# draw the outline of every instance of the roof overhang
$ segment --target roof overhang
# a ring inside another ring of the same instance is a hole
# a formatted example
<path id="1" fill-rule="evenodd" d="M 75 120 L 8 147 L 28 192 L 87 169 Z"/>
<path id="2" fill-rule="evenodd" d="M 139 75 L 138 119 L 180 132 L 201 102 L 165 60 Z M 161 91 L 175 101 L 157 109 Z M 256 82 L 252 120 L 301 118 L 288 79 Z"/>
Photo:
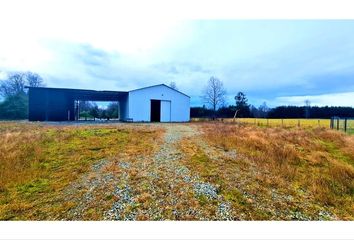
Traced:
<path id="1" fill-rule="evenodd" d="M 116 101 L 128 95 L 128 92 L 124 91 L 101 91 L 93 90 L 79 89 L 59 88 L 37 87 L 30 87 L 26 86 L 26 88 L 30 89 L 30 91 L 44 91 L 50 93 L 61 93 L 66 94 L 72 98 L 76 100 L 87 101 Z"/>

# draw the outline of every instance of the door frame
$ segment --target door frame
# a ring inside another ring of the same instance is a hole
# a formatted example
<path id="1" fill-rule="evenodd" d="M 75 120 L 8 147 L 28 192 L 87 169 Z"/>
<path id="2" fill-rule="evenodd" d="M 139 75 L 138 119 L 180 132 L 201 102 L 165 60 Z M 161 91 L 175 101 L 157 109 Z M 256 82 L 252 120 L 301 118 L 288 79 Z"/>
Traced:
<path id="1" fill-rule="evenodd" d="M 159 99 L 150 99 L 150 122 L 161 122 L 161 100 Z M 153 102 L 159 102 L 159 109 L 158 116 L 158 120 L 159 121 L 153 120 L 153 113 L 152 115 L 153 111 L 152 110 L 153 106 Z"/>

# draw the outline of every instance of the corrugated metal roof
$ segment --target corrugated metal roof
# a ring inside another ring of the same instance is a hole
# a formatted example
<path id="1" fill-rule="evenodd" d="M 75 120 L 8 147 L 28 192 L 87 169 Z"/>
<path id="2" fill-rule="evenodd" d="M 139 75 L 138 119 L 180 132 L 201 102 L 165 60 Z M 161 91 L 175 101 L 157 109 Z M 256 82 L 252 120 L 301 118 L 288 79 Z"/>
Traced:
<path id="1" fill-rule="evenodd" d="M 26 86 L 25 88 L 41 89 L 54 90 L 70 91 L 81 92 L 87 92 L 104 93 L 128 93 L 128 91 L 119 91 L 103 90 L 99 90 L 81 89 L 65 88 L 61 88 L 43 87 L 34 87 Z"/>
<path id="2" fill-rule="evenodd" d="M 81 89 L 63 88 L 58 88 L 40 87 L 34 87 L 26 86 L 26 88 L 46 89 L 51 90 L 55 90 L 70 91 L 74 91 L 77 93 L 81 92 L 82 93 L 86 92 L 87 93 L 107 93 L 118 94 L 122 93 L 122 94 L 134 91 L 137 91 L 149 88 L 151 88 L 159 86 L 164 86 L 173 90 L 190 98 L 191 97 L 184 93 L 172 88 L 169 86 L 165 84 L 156 84 L 158 85 L 154 85 L 136 89 L 129 91 L 116 91 L 98 90 Z"/>

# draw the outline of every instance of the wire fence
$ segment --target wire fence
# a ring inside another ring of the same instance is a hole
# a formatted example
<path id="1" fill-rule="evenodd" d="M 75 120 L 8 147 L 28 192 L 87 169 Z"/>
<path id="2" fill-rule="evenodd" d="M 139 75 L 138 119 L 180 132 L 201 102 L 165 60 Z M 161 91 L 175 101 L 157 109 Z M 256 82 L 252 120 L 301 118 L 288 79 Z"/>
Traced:
<path id="1" fill-rule="evenodd" d="M 245 123 L 250 123 L 258 126 L 277 127 L 322 127 L 329 128 L 330 126 L 330 120 L 328 119 L 278 119 L 258 118 L 240 118 L 235 121 L 237 121 Z"/>
<path id="2" fill-rule="evenodd" d="M 229 122 L 242 123 L 253 124 L 258 126 L 279 127 L 319 127 L 330 128 L 330 119 L 280 119 L 258 118 L 235 118 L 237 119 L 229 118 L 220 118 L 216 121 Z M 213 119 L 205 118 L 193 118 L 192 121 L 210 121 Z"/>
<path id="3" fill-rule="evenodd" d="M 258 118 L 235 118 L 237 119 L 229 118 L 219 118 L 214 120 L 229 123 L 240 123 L 253 124 L 258 126 L 271 127 L 306 127 L 315 127 L 328 128 L 336 130 L 343 131 L 349 134 L 354 134 L 354 118 L 345 118 L 333 117 L 330 119 L 280 119 Z M 196 122 L 213 121 L 213 118 L 192 118 L 192 122 Z"/>
<path id="4" fill-rule="evenodd" d="M 338 130 L 343 131 L 350 134 L 354 134 L 354 118 L 346 118 L 332 117 L 330 121 L 330 128 Z"/>

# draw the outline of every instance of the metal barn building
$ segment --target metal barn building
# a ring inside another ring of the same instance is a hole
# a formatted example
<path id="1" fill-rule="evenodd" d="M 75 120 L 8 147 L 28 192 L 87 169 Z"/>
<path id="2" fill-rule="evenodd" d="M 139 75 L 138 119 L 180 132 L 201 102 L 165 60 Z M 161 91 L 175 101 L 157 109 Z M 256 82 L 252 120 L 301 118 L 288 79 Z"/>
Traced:
<path id="1" fill-rule="evenodd" d="M 145 122 L 186 122 L 190 120 L 190 97 L 185 94 L 170 87 L 164 84 L 157 85 L 129 91 L 102 91 L 75 89 L 39 87 L 29 87 L 29 121 L 74 121 L 79 119 L 79 101 L 114 101 L 119 102 L 119 117 L 122 121 Z"/>

